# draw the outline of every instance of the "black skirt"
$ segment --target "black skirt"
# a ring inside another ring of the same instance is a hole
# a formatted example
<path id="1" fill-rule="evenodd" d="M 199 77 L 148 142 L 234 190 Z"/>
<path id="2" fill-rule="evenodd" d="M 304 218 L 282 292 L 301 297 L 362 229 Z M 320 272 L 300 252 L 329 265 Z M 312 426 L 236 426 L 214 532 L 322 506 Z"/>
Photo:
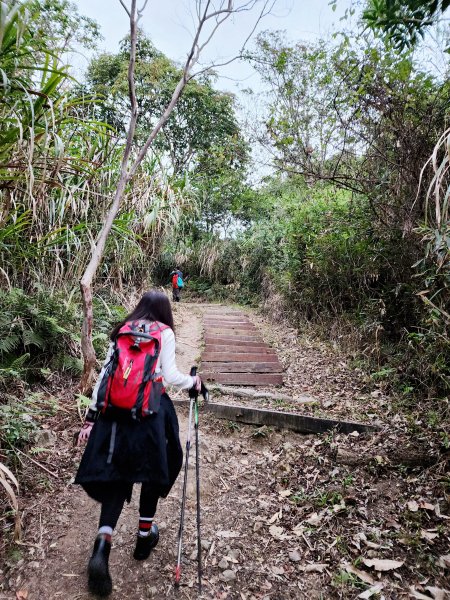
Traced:
<path id="1" fill-rule="evenodd" d="M 150 483 L 160 497 L 165 497 L 169 493 L 181 469 L 183 456 L 179 435 L 178 419 L 172 402 L 167 394 L 163 394 L 159 412 L 139 420 L 132 419 L 129 411 L 111 409 L 105 414 L 100 414 L 93 427 L 75 479 L 75 484 L 80 484 L 92 499 L 102 502 L 105 495 L 109 494 L 111 482 L 123 487 L 128 501 L 130 501 L 133 483 L 143 482 Z"/>

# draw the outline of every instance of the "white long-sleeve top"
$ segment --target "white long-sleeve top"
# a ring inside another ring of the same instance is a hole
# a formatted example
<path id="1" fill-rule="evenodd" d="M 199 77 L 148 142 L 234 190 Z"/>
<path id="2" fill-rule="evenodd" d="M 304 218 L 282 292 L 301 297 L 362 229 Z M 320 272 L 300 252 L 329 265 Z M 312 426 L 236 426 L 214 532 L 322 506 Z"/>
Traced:
<path id="1" fill-rule="evenodd" d="M 161 373 L 165 384 L 173 386 L 179 389 L 191 389 L 195 384 L 195 379 L 191 376 L 180 372 L 177 367 L 176 362 L 175 350 L 176 346 L 174 333 L 172 329 L 168 328 L 161 332 L 161 348 L 156 367 L 155 374 Z M 97 393 L 107 365 L 112 355 L 114 348 L 114 344 L 112 341 L 109 346 L 108 352 L 96 384 L 93 391 L 91 404 L 89 408 L 96 411 Z"/>

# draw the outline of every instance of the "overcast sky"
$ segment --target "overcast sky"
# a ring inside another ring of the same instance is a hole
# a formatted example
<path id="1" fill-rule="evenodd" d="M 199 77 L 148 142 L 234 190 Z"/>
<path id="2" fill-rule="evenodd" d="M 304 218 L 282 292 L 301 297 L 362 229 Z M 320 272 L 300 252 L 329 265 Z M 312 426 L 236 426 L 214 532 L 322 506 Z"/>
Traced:
<path id="1" fill-rule="evenodd" d="M 277 0 L 275 9 L 259 23 L 257 31 L 268 30 L 285 30 L 289 39 L 296 41 L 301 40 L 311 40 L 329 36 L 340 27 L 339 18 L 350 5 L 352 0 L 338 0 L 338 8 L 334 13 L 329 5 L 329 0 Z M 157 48 L 174 60 L 180 62 L 185 58 L 191 42 L 194 29 L 192 16 L 195 6 L 195 0 L 149 0 L 140 24 Z M 100 25 L 104 40 L 100 42 L 98 50 L 116 52 L 119 42 L 128 32 L 128 18 L 119 0 L 76 0 L 79 12 L 96 20 Z M 237 15 L 225 24 L 213 39 L 203 55 L 203 64 L 217 63 L 235 55 L 253 28 L 257 15 L 257 10 L 250 13 Z M 239 88 L 258 87 L 257 76 L 246 63 L 235 62 L 230 65 L 220 68 L 220 79 L 217 85 L 222 89 L 239 94 Z M 74 62 L 76 67 L 75 76 L 80 77 L 88 62 L 88 57 L 78 56 Z M 124 0 L 128 5 L 131 0 Z"/>

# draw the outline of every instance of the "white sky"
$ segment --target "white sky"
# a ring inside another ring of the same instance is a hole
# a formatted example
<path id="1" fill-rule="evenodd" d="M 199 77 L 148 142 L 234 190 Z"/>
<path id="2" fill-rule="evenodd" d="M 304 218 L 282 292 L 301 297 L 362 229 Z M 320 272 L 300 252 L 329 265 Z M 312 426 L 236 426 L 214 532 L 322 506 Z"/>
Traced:
<path id="1" fill-rule="evenodd" d="M 257 31 L 270 30 L 285 30 L 288 38 L 294 41 L 302 40 L 307 41 L 329 36 L 335 31 L 342 28 L 339 19 L 351 4 L 353 0 L 338 0 L 338 8 L 334 13 L 329 5 L 329 0 L 278 0 L 272 13 L 264 18 L 258 26 Z M 158 49 L 177 62 L 183 61 L 189 49 L 194 29 L 191 15 L 195 13 L 195 0 L 149 0 L 140 25 Z M 99 23 L 104 39 L 99 45 L 98 50 L 116 52 L 119 41 L 128 33 L 128 18 L 119 0 L 75 0 L 80 13 L 94 19 Z M 229 20 L 217 33 L 203 54 L 203 64 L 222 62 L 236 54 L 251 31 L 257 16 L 256 9 L 251 13 L 236 15 L 233 21 Z M 219 88 L 239 94 L 239 88 L 258 88 L 258 76 L 247 63 L 235 62 L 219 69 L 220 76 L 218 84 Z M 88 63 L 88 57 L 78 56 L 75 60 L 71 59 L 77 78 L 81 76 Z"/>

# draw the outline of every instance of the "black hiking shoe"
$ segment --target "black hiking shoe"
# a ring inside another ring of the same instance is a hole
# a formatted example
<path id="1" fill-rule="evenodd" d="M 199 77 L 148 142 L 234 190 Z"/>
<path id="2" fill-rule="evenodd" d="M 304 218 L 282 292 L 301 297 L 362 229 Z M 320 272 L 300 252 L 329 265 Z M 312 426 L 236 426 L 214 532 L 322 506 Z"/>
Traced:
<path id="1" fill-rule="evenodd" d="M 99 534 L 95 540 L 93 552 L 88 565 L 88 585 L 90 593 L 103 597 L 108 596 L 112 591 L 112 580 L 109 572 L 108 563 L 111 546 L 111 543 L 104 534 Z"/>
<path id="2" fill-rule="evenodd" d="M 133 556 L 137 560 L 144 560 L 148 558 L 152 549 L 158 544 L 159 538 L 159 531 L 157 525 L 153 524 L 150 531 L 149 535 L 144 537 L 138 535 L 136 545 Z"/>

